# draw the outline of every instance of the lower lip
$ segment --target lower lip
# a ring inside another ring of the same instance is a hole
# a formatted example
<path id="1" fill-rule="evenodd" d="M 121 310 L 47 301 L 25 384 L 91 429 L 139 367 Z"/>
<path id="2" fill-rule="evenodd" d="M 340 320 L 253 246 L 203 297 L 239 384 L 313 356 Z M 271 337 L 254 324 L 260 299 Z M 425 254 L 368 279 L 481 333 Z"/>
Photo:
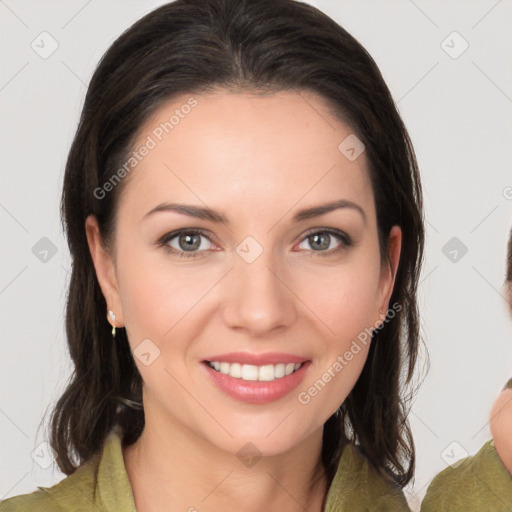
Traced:
<path id="1" fill-rule="evenodd" d="M 204 362 L 202 364 L 206 369 L 213 382 L 223 391 L 231 397 L 237 400 L 249 403 L 261 404 L 273 402 L 285 396 L 298 387 L 304 378 L 311 362 L 307 361 L 296 371 L 289 375 L 270 381 L 249 381 L 239 378 L 235 378 L 217 371 Z"/>

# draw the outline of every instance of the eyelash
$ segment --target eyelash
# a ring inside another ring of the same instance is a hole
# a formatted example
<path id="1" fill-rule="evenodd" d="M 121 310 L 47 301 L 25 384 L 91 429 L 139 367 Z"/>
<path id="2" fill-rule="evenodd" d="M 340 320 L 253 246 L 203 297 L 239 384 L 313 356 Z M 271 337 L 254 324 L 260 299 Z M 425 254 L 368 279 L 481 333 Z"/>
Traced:
<path id="1" fill-rule="evenodd" d="M 157 246 L 165 249 L 168 253 L 175 254 L 179 254 L 180 257 L 189 258 L 198 258 L 203 251 L 180 251 L 168 245 L 171 240 L 183 234 L 197 235 L 201 235 L 211 241 L 204 231 L 197 229 L 181 229 L 164 235 L 157 243 Z M 352 238 L 344 232 L 328 228 L 323 229 L 317 229 L 307 232 L 302 239 L 301 243 L 310 236 L 317 234 L 328 234 L 336 238 L 341 242 L 341 246 L 337 248 L 323 251 L 309 251 L 319 256 L 324 257 L 331 256 L 336 253 L 338 253 L 352 246 L 353 242 Z"/>

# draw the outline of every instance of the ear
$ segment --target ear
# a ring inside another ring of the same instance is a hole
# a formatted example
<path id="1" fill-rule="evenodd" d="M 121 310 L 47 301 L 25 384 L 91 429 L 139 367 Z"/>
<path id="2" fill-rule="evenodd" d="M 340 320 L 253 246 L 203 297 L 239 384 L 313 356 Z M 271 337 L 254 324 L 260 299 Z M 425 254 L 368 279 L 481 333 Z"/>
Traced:
<path id="1" fill-rule="evenodd" d="M 115 315 L 115 327 L 122 327 L 124 324 L 123 315 L 114 262 L 111 254 L 104 249 L 103 242 L 99 229 L 97 220 L 94 215 L 89 215 L 86 220 L 85 225 L 87 239 L 97 278 L 107 305 L 106 317 L 110 324 L 114 325 L 113 320 L 108 313 L 108 310 L 112 310 Z"/>
<path id="2" fill-rule="evenodd" d="M 380 325 L 386 316 L 389 308 L 389 303 L 393 290 L 397 271 L 400 259 L 402 240 L 402 230 L 397 224 L 391 228 L 388 240 L 388 251 L 389 263 L 386 259 L 382 265 L 379 286 L 379 297 L 377 307 L 381 312 L 379 322 L 376 323 Z"/>

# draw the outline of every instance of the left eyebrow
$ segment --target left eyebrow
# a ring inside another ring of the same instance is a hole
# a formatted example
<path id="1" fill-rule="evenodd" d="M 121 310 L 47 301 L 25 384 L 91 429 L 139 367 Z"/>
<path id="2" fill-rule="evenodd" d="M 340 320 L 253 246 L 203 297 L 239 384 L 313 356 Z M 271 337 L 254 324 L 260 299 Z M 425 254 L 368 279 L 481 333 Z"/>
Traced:
<path id="1" fill-rule="evenodd" d="M 162 212 L 166 211 L 178 213 L 196 218 L 210 221 L 216 223 L 223 223 L 229 226 L 229 220 L 222 214 L 209 208 L 168 202 L 160 204 L 145 214 L 143 220 L 157 212 Z M 321 205 L 315 206 L 300 210 L 296 212 L 293 218 L 293 222 L 299 222 L 326 214 L 337 209 L 349 208 L 355 210 L 360 213 L 366 225 L 367 220 L 365 212 L 358 204 L 348 200 L 340 200 Z"/>
<path id="2" fill-rule="evenodd" d="M 322 205 L 312 207 L 298 211 L 293 218 L 294 222 L 298 222 L 323 215 L 337 209 L 348 208 L 353 209 L 359 212 L 363 218 L 365 225 L 367 220 L 365 211 L 357 204 L 348 200 L 343 199 Z"/>

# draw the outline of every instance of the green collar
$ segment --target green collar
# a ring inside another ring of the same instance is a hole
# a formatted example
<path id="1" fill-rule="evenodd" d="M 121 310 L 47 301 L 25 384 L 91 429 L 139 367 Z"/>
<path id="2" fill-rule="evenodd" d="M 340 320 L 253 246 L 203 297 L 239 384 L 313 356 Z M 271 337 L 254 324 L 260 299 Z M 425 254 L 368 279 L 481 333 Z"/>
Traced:
<path id="1" fill-rule="evenodd" d="M 349 444 L 344 449 L 333 481 L 329 489 L 326 501 L 325 512 L 334 512 L 362 510 L 366 507 L 377 507 L 380 511 L 385 506 L 394 511 L 409 511 L 404 495 L 400 489 L 394 488 L 377 473 L 355 446 Z M 113 431 L 107 439 L 98 470 L 98 490 L 97 494 L 98 504 L 108 511 L 121 510 L 128 512 L 136 512 L 132 491 L 122 455 L 120 434 Z"/>

